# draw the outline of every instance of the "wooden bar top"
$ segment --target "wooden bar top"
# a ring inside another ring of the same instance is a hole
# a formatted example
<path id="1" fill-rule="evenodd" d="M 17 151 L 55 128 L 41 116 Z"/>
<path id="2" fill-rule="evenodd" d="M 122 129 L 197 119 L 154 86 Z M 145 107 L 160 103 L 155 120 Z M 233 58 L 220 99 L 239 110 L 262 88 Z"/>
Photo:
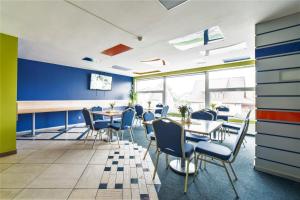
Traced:
<path id="1" fill-rule="evenodd" d="M 109 107 L 109 103 L 114 102 L 116 102 L 116 106 L 118 106 L 127 105 L 128 101 L 129 100 L 55 100 L 51 101 L 17 101 L 17 108 L 18 114 L 35 113 L 52 112 L 69 111 L 80 110 L 84 108 L 90 108 L 94 106 Z"/>

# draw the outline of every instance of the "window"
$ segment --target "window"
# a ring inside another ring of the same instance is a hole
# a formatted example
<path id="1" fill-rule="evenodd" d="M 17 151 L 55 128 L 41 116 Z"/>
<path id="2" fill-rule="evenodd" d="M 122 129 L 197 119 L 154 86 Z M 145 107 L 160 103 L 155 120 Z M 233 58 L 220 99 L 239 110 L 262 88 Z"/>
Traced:
<path id="1" fill-rule="evenodd" d="M 189 75 L 181 76 L 167 77 L 166 80 L 166 103 L 170 108 L 170 112 L 178 112 L 178 107 L 181 105 L 186 104 L 192 107 L 193 110 L 199 110 L 205 107 L 205 75 L 203 74 L 199 74 L 195 75 Z"/>
<path id="2" fill-rule="evenodd" d="M 148 102 L 151 101 L 151 105 L 153 108 L 156 104 L 161 103 L 163 103 L 163 90 L 164 80 L 163 78 L 160 78 L 156 79 L 151 79 L 137 80 L 136 83 L 137 99 L 138 103 L 144 107 L 148 107 Z"/>
<path id="3" fill-rule="evenodd" d="M 254 110 L 255 106 L 255 71 L 254 67 L 248 67 L 250 68 L 230 69 L 222 70 L 210 72 L 208 73 L 209 81 L 209 87 L 208 92 L 209 94 L 210 104 L 225 105 L 229 108 L 232 113 L 234 113 L 240 117 L 245 116 L 249 109 Z M 251 118 L 254 119 L 255 112 L 252 112 Z"/>

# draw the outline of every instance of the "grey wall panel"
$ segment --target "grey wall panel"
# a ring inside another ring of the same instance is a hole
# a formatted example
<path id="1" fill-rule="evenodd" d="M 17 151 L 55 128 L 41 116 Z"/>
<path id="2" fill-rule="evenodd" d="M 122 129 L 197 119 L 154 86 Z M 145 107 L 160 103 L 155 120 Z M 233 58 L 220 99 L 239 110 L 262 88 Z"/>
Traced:
<path id="1" fill-rule="evenodd" d="M 300 95 L 300 83 L 298 82 L 296 83 L 285 83 L 267 84 L 258 84 L 256 87 L 256 95 L 260 96 L 269 95 Z"/>
<path id="2" fill-rule="evenodd" d="M 300 181 L 300 168 L 298 168 L 282 164 L 268 161 L 262 159 L 256 158 L 255 161 L 255 169 L 261 171 L 281 176 L 287 178 L 292 179 L 296 181 Z"/>
<path id="3" fill-rule="evenodd" d="M 286 164 L 298 167 L 300 167 L 300 154 L 298 153 L 289 152 L 285 151 L 277 150 L 259 146 L 256 147 L 255 153 L 256 157 L 270 160 Z"/>
<path id="4" fill-rule="evenodd" d="M 260 146 L 264 146 L 274 148 L 280 149 L 293 152 L 300 153 L 300 141 L 299 139 L 287 138 L 275 136 L 259 134 L 259 132 L 256 136 L 256 144 Z"/>
<path id="5" fill-rule="evenodd" d="M 258 47 L 266 45 L 271 45 L 271 44 L 283 42 L 291 40 L 300 39 L 299 37 L 300 29 L 300 25 L 298 26 L 292 27 L 278 31 L 269 33 L 270 34 L 265 34 L 257 36 L 256 37 L 256 47 Z"/>
<path id="6" fill-rule="evenodd" d="M 281 136 L 288 137 L 299 138 L 300 140 L 300 123 L 299 125 L 293 124 L 287 124 L 271 122 L 265 122 L 257 121 L 256 124 L 256 131 L 260 133 L 264 133 Z"/>
<path id="7" fill-rule="evenodd" d="M 300 108 L 300 97 L 257 97 L 256 100 L 256 104 L 257 108 L 262 108 L 279 109 L 284 109 L 299 110 Z"/>
<path id="8" fill-rule="evenodd" d="M 270 58 L 258 60 L 256 60 L 256 69 L 257 71 L 268 70 L 272 70 L 288 68 L 300 67 L 300 54 L 295 54 L 297 55 L 293 55 L 278 57 Z"/>
<path id="9" fill-rule="evenodd" d="M 257 72 L 256 75 L 256 79 L 257 83 L 263 83 L 282 82 L 287 82 L 300 81 L 300 68 L 297 68 L 293 69 L 288 69 L 272 71 Z"/>
<path id="10" fill-rule="evenodd" d="M 258 34 L 259 34 L 263 33 L 280 29 L 298 24 L 299 24 L 300 14 L 300 13 L 297 13 L 295 14 L 280 18 L 280 19 L 273 20 L 266 22 L 264 22 L 257 24 L 256 25 L 255 33 Z"/>

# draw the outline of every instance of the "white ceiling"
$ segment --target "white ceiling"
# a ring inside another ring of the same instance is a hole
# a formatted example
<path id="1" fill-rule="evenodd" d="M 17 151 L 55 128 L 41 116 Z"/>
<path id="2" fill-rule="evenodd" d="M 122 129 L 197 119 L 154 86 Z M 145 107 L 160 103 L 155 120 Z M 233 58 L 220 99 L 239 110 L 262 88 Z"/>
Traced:
<path id="1" fill-rule="evenodd" d="M 143 40 L 139 41 L 132 35 L 116 28 L 77 8 L 62 0 L 1 0 L 0 11 L 1 15 L 0 28 L 1 32 L 19 37 L 19 57 L 29 59 L 76 67 L 122 74 L 132 76 L 134 71 L 140 72 L 156 70 L 169 71 L 223 63 L 222 59 L 231 57 L 248 55 L 254 59 L 254 29 L 256 23 L 294 13 L 300 11 L 300 0 L 235 0 L 231 1 L 225 0 L 190 0 L 170 10 L 165 9 L 157 0 L 91 0 L 87 1 L 71 0 L 77 5 L 136 35 L 143 35 Z M 169 40 L 206 29 L 216 25 L 220 27 L 225 36 L 225 40 L 184 51 L 180 51 L 168 44 Z M 249 49 L 205 57 L 200 55 L 200 51 L 236 44 L 242 42 L 247 42 Z M 101 54 L 102 51 L 120 43 L 130 46 L 134 49 L 112 57 Z M 160 67 L 155 67 L 139 62 L 148 59 L 160 58 L 166 60 L 168 66 Z M 111 68 L 114 64 L 132 69 L 131 71 L 122 71 Z M 91 63 L 80 60 L 86 56 L 94 58 L 97 62 Z M 197 60 L 202 59 L 206 60 L 205 64 L 197 64 Z"/>

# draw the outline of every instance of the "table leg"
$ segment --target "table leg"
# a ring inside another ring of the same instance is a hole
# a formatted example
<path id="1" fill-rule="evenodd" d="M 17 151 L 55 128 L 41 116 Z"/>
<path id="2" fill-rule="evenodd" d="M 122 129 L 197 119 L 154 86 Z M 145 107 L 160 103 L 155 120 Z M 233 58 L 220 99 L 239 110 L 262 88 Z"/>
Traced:
<path id="1" fill-rule="evenodd" d="M 181 175 L 185 175 L 187 170 L 186 169 L 186 161 L 183 159 L 175 159 L 170 162 L 170 168 L 177 173 Z M 187 174 L 194 174 L 195 172 L 195 167 L 194 163 L 190 162 L 189 167 L 189 173 Z"/>
<path id="2" fill-rule="evenodd" d="M 68 127 L 68 109 L 65 114 L 65 130 L 67 133 Z"/>
<path id="3" fill-rule="evenodd" d="M 35 127 L 35 113 L 32 113 L 32 135 L 34 138 L 36 134 Z"/>

